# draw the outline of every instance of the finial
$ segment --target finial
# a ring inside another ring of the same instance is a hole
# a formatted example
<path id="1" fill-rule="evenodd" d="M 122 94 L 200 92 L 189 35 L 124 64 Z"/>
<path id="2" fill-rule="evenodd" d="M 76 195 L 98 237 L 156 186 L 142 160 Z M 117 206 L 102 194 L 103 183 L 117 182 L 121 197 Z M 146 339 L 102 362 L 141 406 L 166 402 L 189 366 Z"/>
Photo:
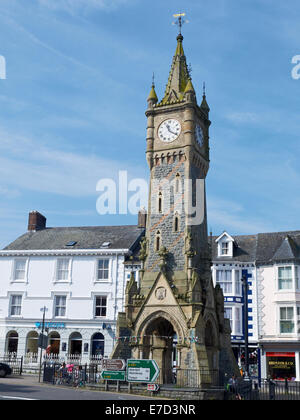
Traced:
<path id="1" fill-rule="evenodd" d="M 182 27 L 184 23 L 189 23 L 189 21 L 188 20 L 184 20 L 183 17 L 187 14 L 183 13 L 176 13 L 178 14 L 174 14 L 173 17 L 177 18 L 176 22 L 173 22 L 173 25 L 178 25 L 179 29 L 179 36 L 183 35 L 181 33 L 181 31 Z"/>
<path id="2" fill-rule="evenodd" d="M 203 84 L 203 96 L 206 96 L 206 85 L 204 81 Z"/>
<path id="3" fill-rule="evenodd" d="M 152 87 L 155 87 L 155 75 L 153 71 L 152 80 Z"/>
<path id="4" fill-rule="evenodd" d="M 191 62 L 188 67 L 189 78 L 191 79 L 192 67 Z"/>

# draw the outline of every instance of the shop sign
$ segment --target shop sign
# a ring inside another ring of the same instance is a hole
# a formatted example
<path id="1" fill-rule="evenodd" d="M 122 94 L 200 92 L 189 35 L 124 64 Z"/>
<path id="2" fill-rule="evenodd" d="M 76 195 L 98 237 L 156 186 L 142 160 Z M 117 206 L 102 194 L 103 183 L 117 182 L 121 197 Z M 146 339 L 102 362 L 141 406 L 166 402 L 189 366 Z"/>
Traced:
<path id="1" fill-rule="evenodd" d="M 295 353 L 289 352 L 284 352 L 286 353 L 280 352 L 267 352 L 266 355 L 268 357 L 293 357 L 293 358 L 295 357 Z"/>
<path id="2" fill-rule="evenodd" d="M 60 329 L 65 328 L 65 323 L 59 322 L 45 322 L 44 324 L 44 328 L 53 329 Z M 36 322 L 35 324 L 36 328 L 37 328 L 41 329 L 43 324 L 41 323 L 43 322 Z"/>
<path id="3" fill-rule="evenodd" d="M 295 366 L 295 363 L 292 359 L 291 361 L 285 360 L 271 360 L 268 362 L 270 367 L 278 369 L 290 369 L 290 368 Z"/>

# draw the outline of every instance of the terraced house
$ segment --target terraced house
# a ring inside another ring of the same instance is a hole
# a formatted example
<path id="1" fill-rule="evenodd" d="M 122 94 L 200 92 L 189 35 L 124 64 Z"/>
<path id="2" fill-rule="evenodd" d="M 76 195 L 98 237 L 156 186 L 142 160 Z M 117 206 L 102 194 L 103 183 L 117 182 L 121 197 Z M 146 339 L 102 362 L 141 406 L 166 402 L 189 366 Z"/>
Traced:
<path id="1" fill-rule="evenodd" d="M 253 362 L 249 369 L 253 375 L 265 378 L 269 376 L 278 379 L 293 379 L 300 380 L 300 287 L 299 276 L 300 254 L 300 231 L 263 233 L 255 235 L 232 236 L 225 232 L 218 237 L 211 238 L 213 254 L 213 264 L 212 268 L 214 282 L 220 284 L 224 293 L 226 316 L 231 320 L 231 334 L 232 345 L 236 356 L 242 365 L 244 345 L 243 310 L 244 299 L 241 281 L 243 275 L 247 276 L 249 286 L 248 301 L 249 310 L 248 317 L 250 355 Z"/>
<path id="2" fill-rule="evenodd" d="M 51 356 L 66 360 L 75 359 L 82 362 L 101 357 L 108 357 L 112 350 L 115 342 L 115 326 L 118 312 L 124 307 L 124 293 L 127 279 L 130 272 L 135 270 L 134 266 L 128 259 L 134 252 L 144 230 L 143 226 L 58 227 L 54 228 L 46 228 L 46 218 L 38 212 L 30 212 L 29 217 L 28 231 L 0 252 L 0 354 L 9 353 L 25 357 L 25 363 L 36 364 L 38 357 L 38 336 L 41 331 L 42 317 L 41 308 L 46 307 L 45 324 L 49 340 L 48 352 Z"/>

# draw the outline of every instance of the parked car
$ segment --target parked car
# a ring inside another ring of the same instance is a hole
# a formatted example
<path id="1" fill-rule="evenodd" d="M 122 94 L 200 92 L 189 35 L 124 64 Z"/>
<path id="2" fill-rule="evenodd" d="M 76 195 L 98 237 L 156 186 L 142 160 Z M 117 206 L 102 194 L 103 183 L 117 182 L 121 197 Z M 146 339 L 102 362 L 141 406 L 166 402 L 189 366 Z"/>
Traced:
<path id="1" fill-rule="evenodd" d="M 2 363 L 0 363 L 0 378 L 4 378 L 5 376 L 10 375 L 12 374 L 12 370 L 10 366 L 6 364 Z"/>

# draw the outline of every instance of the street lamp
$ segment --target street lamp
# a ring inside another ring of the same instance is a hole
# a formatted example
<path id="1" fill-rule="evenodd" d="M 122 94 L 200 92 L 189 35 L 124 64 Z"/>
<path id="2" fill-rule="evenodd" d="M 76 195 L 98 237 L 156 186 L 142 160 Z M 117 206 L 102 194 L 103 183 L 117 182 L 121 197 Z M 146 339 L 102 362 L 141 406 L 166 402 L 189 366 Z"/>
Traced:
<path id="1" fill-rule="evenodd" d="M 42 329 L 42 331 L 40 335 L 41 339 L 40 340 L 40 355 L 39 372 L 39 383 L 40 381 L 42 365 L 42 355 L 44 342 L 44 338 L 45 322 L 45 314 L 48 310 L 48 308 L 46 308 L 45 306 L 39 310 L 42 312 L 43 312 Z"/>
<path id="2" fill-rule="evenodd" d="M 243 289 L 244 303 L 243 309 L 244 311 L 244 331 L 245 351 L 245 377 L 249 379 L 249 359 L 248 338 L 248 286 L 247 275 L 243 275 L 242 278 Z"/>

